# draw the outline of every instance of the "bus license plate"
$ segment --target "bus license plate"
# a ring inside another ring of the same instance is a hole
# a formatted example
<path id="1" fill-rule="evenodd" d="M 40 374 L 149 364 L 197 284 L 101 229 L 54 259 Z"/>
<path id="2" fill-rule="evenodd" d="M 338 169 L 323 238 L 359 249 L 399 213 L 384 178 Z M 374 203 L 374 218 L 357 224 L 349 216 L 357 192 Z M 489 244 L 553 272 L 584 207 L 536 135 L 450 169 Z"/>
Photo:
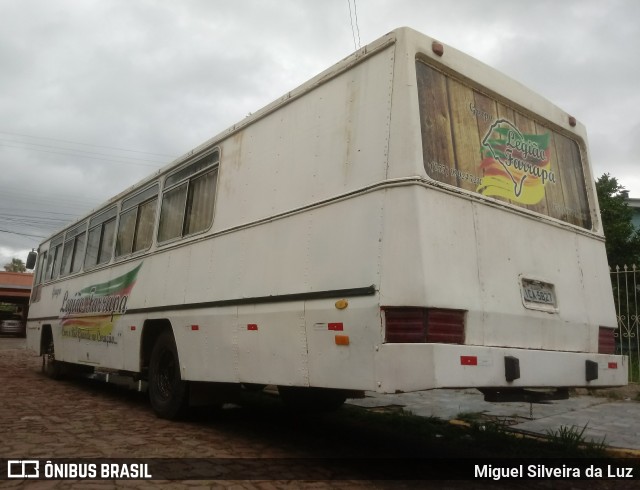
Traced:
<path id="1" fill-rule="evenodd" d="M 556 306 L 556 301 L 554 287 L 552 284 L 537 281 L 522 279 L 522 295 L 525 303 L 532 303 L 542 305 L 546 305 L 554 307 Z"/>

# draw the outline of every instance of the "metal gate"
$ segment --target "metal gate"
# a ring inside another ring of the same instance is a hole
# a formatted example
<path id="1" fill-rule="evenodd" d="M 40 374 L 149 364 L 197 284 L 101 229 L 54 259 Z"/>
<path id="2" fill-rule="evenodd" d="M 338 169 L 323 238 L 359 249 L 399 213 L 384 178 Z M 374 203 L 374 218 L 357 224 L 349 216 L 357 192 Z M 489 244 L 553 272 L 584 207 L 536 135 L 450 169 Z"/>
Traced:
<path id="1" fill-rule="evenodd" d="M 616 352 L 629 356 L 629 382 L 640 382 L 640 326 L 638 305 L 640 301 L 640 271 L 635 264 L 630 267 L 626 266 L 615 266 L 611 271 L 611 275 L 617 319 L 616 344 Z"/>

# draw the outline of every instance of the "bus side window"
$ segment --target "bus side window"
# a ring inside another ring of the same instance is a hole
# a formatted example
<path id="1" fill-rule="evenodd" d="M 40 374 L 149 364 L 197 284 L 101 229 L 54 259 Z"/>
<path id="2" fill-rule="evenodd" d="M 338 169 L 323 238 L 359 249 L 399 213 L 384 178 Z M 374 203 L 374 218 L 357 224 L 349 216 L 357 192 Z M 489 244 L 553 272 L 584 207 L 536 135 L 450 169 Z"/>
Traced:
<path id="1" fill-rule="evenodd" d="M 142 192 L 124 200 L 122 206 L 123 211 L 120 214 L 115 253 L 117 257 L 149 249 L 152 243 L 158 197 L 158 184 L 156 184 Z"/>
<path id="2" fill-rule="evenodd" d="M 146 202 L 139 205 L 138 211 L 136 231 L 133 242 L 133 252 L 136 252 L 149 249 L 152 243 L 158 197 L 156 197 Z"/>
<path id="3" fill-rule="evenodd" d="M 103 212 L 91 219 L 89 226 L 89 233 L 85 261 L 85 268 L 89 268 L 109 262 L 111 259 L 114 240 L 117 209 L 115 207 Z"/>
<path id="4" fill-rule="evenodd" d="M 175 173 L 167 177 L 165 184 L 167 190 L 163 194 L 158 235 L 158 241 L 163 242 L 204 231 L 210 226 L 212 222 L 218 172 L 219 151 L 216 151 Z"/>
<path id="5" fill-rule="evenodd" d="M 86 240 L 86 221 L 80 225 L 68 231 L 66 235 L 66 240 L 64 243 L 62 258 L 61 275 L 65 275 L 76 272 L 81 271 L 84 256 Z"/>
<path id="6" fill-rule="evenodd" d="M 49 254 L 47 260 L 47 267 L 46 280 L 52 280 L 57 278 L 59 274 L 61 261 L 61 255 L 63 238 L 64 237 L 60 236 L 55 239 L 52 242 L 49 250 Z"/>
<path id="7" fill-rule="evenodd" d="M 40 252 L 40 248 L 39 250 L 35 271 L 35 275 L 30 298 L 31 303 L 35 303 L 39 301 L 41 296 L 42 284 L 46 278 L 46 271 L 48 251 L 46 250 Z"/>
<path id="8" fill-rule="evenodd" d="M 48 252 L 46 250 L 40 254 L 39 253 L 36 269 L 36 278 L 34 282 L 35 286 L 41 284 L 45 278 L 44 270 L 46 269 Z"/>

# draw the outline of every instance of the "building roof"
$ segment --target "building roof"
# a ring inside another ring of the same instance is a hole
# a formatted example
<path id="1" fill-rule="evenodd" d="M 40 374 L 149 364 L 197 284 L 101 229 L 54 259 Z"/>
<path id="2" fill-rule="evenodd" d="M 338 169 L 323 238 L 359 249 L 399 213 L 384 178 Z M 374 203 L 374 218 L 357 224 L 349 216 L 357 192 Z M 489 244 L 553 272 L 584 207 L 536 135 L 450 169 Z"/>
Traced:
<path id="1" fill-rule="evenodd" d="M 30 296 L 33 279 L 33 273 L 0 272 L 0 301 L 6 301 L 11 302 L 16 299 L 27 300 Z"/>

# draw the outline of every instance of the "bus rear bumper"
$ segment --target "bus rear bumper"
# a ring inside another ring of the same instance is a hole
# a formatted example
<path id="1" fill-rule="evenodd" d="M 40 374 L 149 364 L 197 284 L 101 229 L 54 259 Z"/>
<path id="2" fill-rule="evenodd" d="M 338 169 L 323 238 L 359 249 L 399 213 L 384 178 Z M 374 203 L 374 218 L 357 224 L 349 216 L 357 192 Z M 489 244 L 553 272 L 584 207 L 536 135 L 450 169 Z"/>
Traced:
<path id="1" fill-rule="evenodd" d="M 376 392 L 387 393 L 417 391 L 438 388 L 529 388 L 606 387 L 627 385 L 628 381 L 628 357 L 619 355 L 475 346 L 444 344 L 382 344 L 376 353 Z"/>

